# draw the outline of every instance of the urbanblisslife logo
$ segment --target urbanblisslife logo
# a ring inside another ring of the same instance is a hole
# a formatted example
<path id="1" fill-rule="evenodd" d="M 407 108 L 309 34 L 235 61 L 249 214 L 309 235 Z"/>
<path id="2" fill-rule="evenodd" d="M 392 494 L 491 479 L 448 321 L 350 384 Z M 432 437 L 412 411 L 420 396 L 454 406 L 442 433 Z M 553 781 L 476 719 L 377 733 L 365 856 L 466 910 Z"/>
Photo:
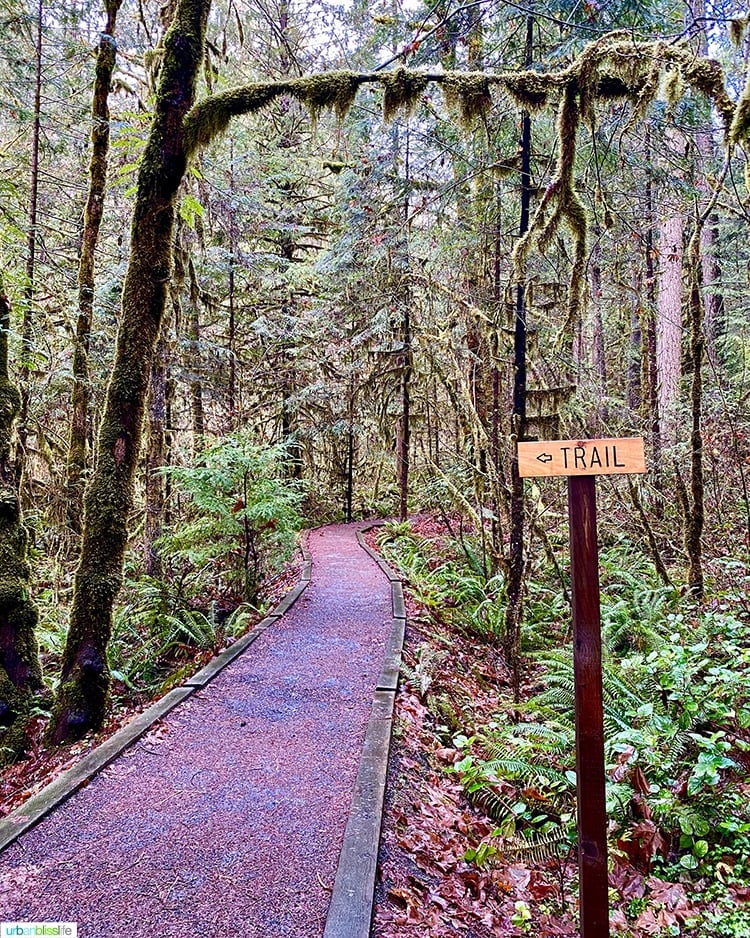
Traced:
<path id="1" fill-rule="evenodd" d="M 0 938 L 78 938 L 77 923 L 47 922 L 1 922 L 0 927 Z"/>

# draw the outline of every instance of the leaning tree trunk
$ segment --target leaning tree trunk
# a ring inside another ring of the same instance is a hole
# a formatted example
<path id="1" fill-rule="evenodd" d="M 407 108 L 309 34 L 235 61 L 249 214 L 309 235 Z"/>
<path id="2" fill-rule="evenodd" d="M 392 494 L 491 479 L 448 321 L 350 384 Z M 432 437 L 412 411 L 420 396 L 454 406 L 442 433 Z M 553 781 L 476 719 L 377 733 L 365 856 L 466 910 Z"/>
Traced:
<path id="1" fill-rule="evenodd" d="M 10 306 L 0 277 L 0 765 L 8 763 L 21 754 L 27 743 L 26 730 L 29 710 L 35 694 L 43 685 L 35 632 L 38 612 L 29 598 L 29 568 L 26 558 L 27 536 L 21 522 L 21 514 L 14 467 L 11 457 L 11 434 L 21 403 L 20 392 L 9 380 L 8 357 L 8 337 L 10 322 Z"/>
<path id="2" fill-rule="evenodd" d="M 71 406 L 72 411 L 66 472 L 67 522 L 70 529 L 79 534 L 84 483 L 88 455 L 90 394 L 88 360 L 94 301 L 94 259 L 102 220 L 110 133 L 109 92 L 116 59 L 116 43 L 114 37 L 116 19 L 122 0 L 106 0 L 107 22 L 99 42 L 92 104 L 91 157 L 89 168 L 89 185 L 84 216 L 84 224 L 78 274 L 78 313 L 73 360 L 73 386 Z"/>
<path id="3" fill-rule="evenodd" d="M 132 226 L 130 256 L 124 287 L 115 358 L 98 437 L 95 470 L 85 496 L 81 557 L 75 580 L 70 627 L 64 655 L 61 679 L 50 732 L 53 743 L 77 738 L 102 725 L 110 683 L 106 652 L 111 630 L 113 604 L 121 585 L 128 519 L 132 506 L 134 479 L 139 454 L 151 365 L 165 307 L 170 273 L 176 194 L 186 168 L 183 120 L 194 99 L 196 79 L 202 62 L 209 0 L 180 0 L 165 39 L 156 103 L 149 138 L 140 169 Z"/>

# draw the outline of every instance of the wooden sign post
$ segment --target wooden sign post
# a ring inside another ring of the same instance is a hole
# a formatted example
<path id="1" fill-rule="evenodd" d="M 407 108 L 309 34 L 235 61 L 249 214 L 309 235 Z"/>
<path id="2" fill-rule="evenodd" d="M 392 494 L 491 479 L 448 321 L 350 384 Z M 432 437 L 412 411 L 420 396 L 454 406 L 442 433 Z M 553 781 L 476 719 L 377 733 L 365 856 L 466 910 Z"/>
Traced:
<path id="1" fill-rule="evenodd" d="M 581 938 L 609 938 L 608 878 L 603 713 L 600 601 L 595 475 L 646 472 L 643 438 L 570 441 L 550 441 L 518 444 L 518 464 L 520 477 L 567 476 L 568 482 L 574 654 L 576 754 L 579 857 L 579 893 Z"/>

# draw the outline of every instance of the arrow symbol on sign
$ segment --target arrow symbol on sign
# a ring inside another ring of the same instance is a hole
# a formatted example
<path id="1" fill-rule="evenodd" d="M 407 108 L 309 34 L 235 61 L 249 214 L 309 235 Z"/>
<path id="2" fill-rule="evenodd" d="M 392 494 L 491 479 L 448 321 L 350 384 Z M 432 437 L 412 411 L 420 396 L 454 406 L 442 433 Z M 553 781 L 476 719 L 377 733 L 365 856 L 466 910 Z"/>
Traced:
<path id="1" fill-rule="evenodd" d="M 553 458 L 551 454 L 543 453 L 536 457 L 539 462 L 546 463 L 552 461 Z"/>

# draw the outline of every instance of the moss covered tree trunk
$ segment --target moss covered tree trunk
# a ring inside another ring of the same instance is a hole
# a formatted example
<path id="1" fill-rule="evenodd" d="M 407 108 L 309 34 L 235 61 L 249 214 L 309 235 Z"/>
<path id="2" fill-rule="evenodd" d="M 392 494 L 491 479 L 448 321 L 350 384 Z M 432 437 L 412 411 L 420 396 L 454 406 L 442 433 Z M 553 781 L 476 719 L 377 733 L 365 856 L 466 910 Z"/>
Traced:
<path id="1" fill-rule="evenodd" d="M 159 337 L 151 373 L 148 412 L 148 437 L 145 456 L 145 497 L 144 548 L 144 570 L 148 576 L 158 578 L 163 577 L 163 567 L 158 541 L 163 532 L 165 505 L 165 478 L 159 471 L 166 463 L 167 446 L 165 429 L 168 376 L 170 352 L 167 331 L 168 318 L 166 318 Z"/>
<path id="2" fill-rule="evenodd" d="M 122 0 L 109 0 L 106 4 L 107 22 L 99 42 L 92 104 L 91 157 L 89 168 L 89 186 L 84 216 L 84 224 L 78 274 L 78 314 L 73 361 L 73 386 L 71 406 L 72 411 L 66 472 L 67 522 L 72 531 L 80 533 L 81 510 L 88 453 L 90 396 L 88 360 L 94 297 L 94 260 L 103 214 L 110 132 L 109 92 L 116 59 L 116 43 L 114 37 L 116 19 Z"/>
<path id="3" fill-rule="evenodd" d="M 176 194 L 187 164 L 182 122 L 194 99 L 196 78 L 202 62 L 209 0 L 180 0 L 166 36 L 154 115 L 140 170 L 132 225 L 130 256 L 124 287 L 114 363 L 98 437 L 95 470 L 85 496 L 81 558 L 75 580 L 70 628 L 63 659 L 61 680 L 50 731 L 52 742 L 75 739 L 102 725 L 110 682 L 106 651 L 111 631 L 113 604 L 121 585 L 123 563 L 152 362 L 165 307 L 170 276 Z"/>
<path id="4" fill-rule="evenodd" d="M 28 225 L 26 263 L 26 281 L 23 292 L 23 312 L 21 334 L 21 356 L 19 381 L 20 405 L 17 417 L 17 439 L 15 471 L 17 482 L 21 482 L 25 461 L 25 455 L 30 428 L 30 413 L 32 389 L 34 319 L 33 312 L 36 272 L 36 257 L 39 238 L 38 223 L 38 205 L 40 166 L 41 110 L 42 73 L 43 69 L 44 0 L 39 0 L 36 9 L 35 75 L 31 148 L 31 168 L 29 186 Z"/>
<path id="5" fill-rule="evenodd" d="M 26 558 L 27 536 L 22 525 L 15 470 L 11 457 L 11 434 L 20 409 L 21 399 L 19 390 L 10 382 L 8 364 L 8 338 L 10 322 L 10 306 L 0 275 L 0 765 L 8 763 L 22 753 L 27 742 L 26 731 L 29 710 L 35 694 L 42 688 L 42 677 L 35 634 L 37 615 L 35 607 L 29 598 L 29 568 Z"/>

